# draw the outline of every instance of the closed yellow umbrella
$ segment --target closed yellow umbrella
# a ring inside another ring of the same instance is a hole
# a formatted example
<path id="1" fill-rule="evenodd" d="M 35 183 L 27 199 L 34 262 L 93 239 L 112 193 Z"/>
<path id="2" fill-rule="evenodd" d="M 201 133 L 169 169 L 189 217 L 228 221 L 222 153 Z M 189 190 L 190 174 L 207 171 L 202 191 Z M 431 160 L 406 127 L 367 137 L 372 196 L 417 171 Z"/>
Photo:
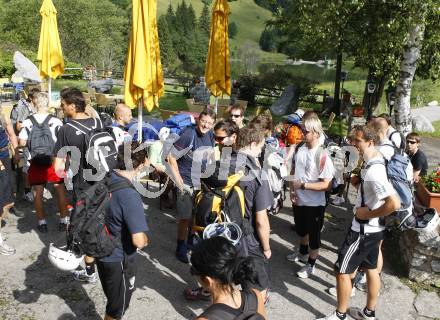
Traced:
<path id="1" fill-rule="evenodd" d="M 125 102 L 129 107 L 134 108 L 137 104 L 142 105 L 149 111 L 158 106 L 158 99 L 164 94 L 164 86 L 162 68 L 160 58 L 160 53 L 156 18 L 157 4 L 156 0 L 133 0 L 132 5 L 132 14 L 133 18 L 132 29 L 124 75 L 125 85 Z M 140 107 L 140 118 L 142 115 L 142 110 Z"/>
<path id="2" fill-rule="evenodd" d="M 216 0 L 213 10 L 211 22 L 211 28 L 209 46 L 205 72 L 205 79 L 207 86 L 215 97 L 217 97 L 222 94 L 231 95 L 230 69 L 229 58 L 228 29 L 228 16 L 230 12 L 229 6 L 227 0 Z"/>
<path id="3" fill-rule="evenodd" d="M 44 0 L 40 10 L 40 13 L 42 17 L 38 54 L 37 58 L 40 62 L 39 68 L 41 77 L 49 77 L 49 100 L 51 95 L 51 80 L 64 73 L 64 62 L 57 24 L 57 11 L 51 0 Z"/>

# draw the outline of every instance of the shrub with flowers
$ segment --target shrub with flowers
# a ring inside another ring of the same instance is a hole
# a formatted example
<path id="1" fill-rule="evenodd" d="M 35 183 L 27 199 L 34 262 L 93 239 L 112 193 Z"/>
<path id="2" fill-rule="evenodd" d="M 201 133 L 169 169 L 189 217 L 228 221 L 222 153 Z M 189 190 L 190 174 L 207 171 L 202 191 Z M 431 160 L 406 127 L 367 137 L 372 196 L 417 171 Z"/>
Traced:
<path id="1" fill-rule="evenodd" d="M 431 173 L 424 177 L 423 178 L 423 183 L 429 192 L 434 193 L 440 193 L 440 165 L 438 168 Z"/>

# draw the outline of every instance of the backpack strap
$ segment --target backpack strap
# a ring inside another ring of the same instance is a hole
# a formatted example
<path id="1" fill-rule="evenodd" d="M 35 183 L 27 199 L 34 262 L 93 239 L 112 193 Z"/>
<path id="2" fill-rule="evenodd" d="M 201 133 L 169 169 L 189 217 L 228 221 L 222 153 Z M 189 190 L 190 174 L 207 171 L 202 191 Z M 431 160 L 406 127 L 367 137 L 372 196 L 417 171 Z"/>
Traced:
<path id="1" fill-rule="evenodd" d="M 119 190 L 127 188 L 134 188 L 134 187 L 130 182 L 125 179 L 123 179 L 121 180 L 110 184 L 109 188 L 109 192 L 111 193 L 116 191 Z"/>
<path id="2" fill-rule="evenodd" d="M 258 299 L 255 292 L 252 290 L 248 290 L 250 291 L 243 291 L 242 294 L 242 299 L 245 300 L 241 303 L 243 304 L 242 315 L 239 316 L 235 318 L 237 320 L 246 319 L 250 316 L 255 314 L 258 313 Z"/>

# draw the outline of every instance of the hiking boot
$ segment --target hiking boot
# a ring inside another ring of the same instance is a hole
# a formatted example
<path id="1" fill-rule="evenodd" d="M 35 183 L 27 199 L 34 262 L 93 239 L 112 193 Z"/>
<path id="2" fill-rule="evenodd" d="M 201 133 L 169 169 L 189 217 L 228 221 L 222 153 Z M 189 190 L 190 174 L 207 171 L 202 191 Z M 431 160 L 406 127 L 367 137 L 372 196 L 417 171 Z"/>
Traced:
<path id="1" fill-rule="evenodd" d="M 348 310 L 348 314 L 353 318 L 359 320 L 375 320 L 375 317 L 373 316 L 367 316 L 364 311 L 359 308 L 349 308 Z"/>
<path id="2" fill-rule="evenodd" d="M 67 232 L 68 228 L 68 224 L 66 223 L 60 222 L 59 225 L 58 230 L 61 232 Z"/>
<path id="3" fill-rule="evenodd" d="M 317 318 L 316 320 L 342 320 L 336 315 L 336 311 L 334 311 L 334 312 L 330 314 L 325 317 L 321 318 Z"/>
<path id="4" fill-rule="evenodd" d="M 47 224 L 43 223 L 45 224 L 38 225 L 37 228 L 40 233 L 47 233 L 48 231 Z"/>
<path id="5" fill-rule="evenodd" d="M 300 262 L 307 263 L 308 261 L 308 254 L 302 254 L 298 252 L 294 252 L 286 256 L 287 260 L 293 262 Z"/>
<path id="6" fill-rule="evenodd" d="M 30 191 L 26 193 L 23 196 L 23 198 L 25 201 L 32 202 L 34 201 L 34 197 L 32 191 Z"/>
<path id="7" fill-rule="evenodd" d="M 367 290 L 367 285 L 366 274 L 363 272 L 358 272 L 355 277 L 353 281 L 355 288 L 363 292 L 366 292 Z"/>
<path id="8" fill-rule="evenodd" d="M 337 297 L 337 291 L 336 287 L 332 287 L 328 289 L 328 293 L 333 296 L 336 297 Z M 356 290 L 353 286 L 351 292 L 350 297 L 354 297 L 356 292 Z"/>
<path id="9" fill-rule="evenodd" d="M 311 265 L 307 263 L 307 264 L 300 269 L 297 273 L 297 276 L 304 279 L 308 278 L 315 273 L 315 266 L 311 266 Z"/>
<path id="10" fill-rule="evenodd" d="M 194 301 L 200 300 L 209 301 L 211 300 L 211 295 L 209 291 L 205 291 L 202 287 L 199 287 L 194 289 L 190 288 L 186 288 L 183 293 L 184 296 L 187 300 Z"/>
<path id="11" fill-rule="evenodd" d="M 330 202 L 334 205 L 339 206 L 345 203 L 345 200 L 343 196 L 335 196 L 333 200 Z"/>
<path id="12" fill-rule="evenodd" d="M 178 246 L 176 250 L 176 255 L 177 259 L 183 263 L 187 264 L 189 263 L 188 254 L 188 249 L 185 243 L 184 245 Z"/>
<path id="13" fill-rule="evenodd" d="M 81 270 L 77 270 L 72 273 L 74 280 L 82 282 L 93 283 L 94 283 L 98 280 L 98 276 L 97 272 L 95 272 L 90 275 L 88 275 L 85 269 Z"/>
<path id="14" fill-rule="evenodd" d="M 6 255 L 4 256 L 12 255 L 16 253 L 16 250 L 8 245 L 3 241 L 0 244 L 0 255 Z"/>

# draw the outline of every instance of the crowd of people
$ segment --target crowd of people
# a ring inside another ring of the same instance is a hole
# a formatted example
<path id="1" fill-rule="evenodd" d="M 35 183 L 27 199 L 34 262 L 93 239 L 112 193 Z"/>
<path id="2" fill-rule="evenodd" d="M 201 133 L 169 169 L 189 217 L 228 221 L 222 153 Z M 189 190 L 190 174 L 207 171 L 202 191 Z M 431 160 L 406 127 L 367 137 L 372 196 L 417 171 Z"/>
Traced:
<path id="1" fill-rule="evenodd" d="M 283 164 L 290 170 L 288 181 L 296 232 L 299 238 L 298 249 L 287 256 L 287 260 L 305 264 L 297 273 L 298 278 L 306 279 L 315 273 L 315 265 L 318 260 L 325 209 L 329 202 L 328 193 L 333 187 L 336 169 L 325 145 L 326 137 L 319 116 L 310 110 L 299 119 L 302 142 L 288 146 L 283 140 L 273 148 L 274 126 L 270 113 L 263 113 L 246 122 L 244 109 L 237 105 L 231 105 L 228 119 L 218 119 L 209 107 L 200 113 L 195 125 L 186 127 L 174 139 L 159 133 L 159 140 L 147 146 L 135 141 L 129 128 L 133 121 L 130 108 L 122 104 L 117 105 L 110 123 L 87 106 L 83 94 L 77 88 L 65 88 L 60 93 L 63 118 L 59 119 L 48 112 L 49 101 L 47 93 L 34 89 L 14 107 L 10 117 L 1 116 L 0 134 L 0 223 L 12 209 L 17 196 L 12 177 L 14 167 L 21 161 L 25 200 L 34 202 L 36 217 L 36 230 L 42 233 L 48 232 L 43 201 L 46 184 L 53 184 L 60 214 L 58 230 L 67 233 L 76 207 L 86 192 L 98 181 L 87 179 L 89 142 L 87 138 L 89 132 L 109 126 L 116 129 L 114 137 L 118 151 L 116 165 L 108 170 L 113 188 L 105 220 L 109 233 L 122 241 L 108 256 L 98 258 L 85 255 L 83 269 L 73 270 L 75 280 L 93 283 L 99 279 L 107 299 L 105 319 L 120 319 L 129 306 L 136 274 L 135 253 L 147 245 L 149 227 L 146 222 L 142 198 L 135 186 L 139 176 L 146 170 L 160 182 L 168 181 L 162 195 L 167 207 L 174 207 L 177 224 L 175 256 L 179 262 L 191 265 L 191 273 L 198 278 L 199 287 L 186 289 L 183 294 L 187 300 L 209 300 L 213 303 L 196 319 L 232 319 L 242 314 L 254 314 L 266 319 L 264 307 L 269 302 L 271 285 L 270 261 L 273 254 L 271 250 L 269 208 L 273 207 L 274 193 L 267 171 L 270 153 L 283 151 Z M 384 158 L 389 161 L 397 150 L 405 151 L 411 160 L 407 175 L 409 180 L 416 183 L 427 173 L 427 158 L 420 149 L 420 136 L 414 132 L 404 137 L 393 128 L 388 115 L 379 115 L 366 125 L 353 128 L 348 139 L 360 154 L 359 166 L 343 181 L 359 188 L 352 224 L 341 247 L 335 264 L 336 288 L 330 288 L 329 293 L 337 297 L 337 307 L 325 319 L 334 320 L 345 319 L 348 313 L 357 319 L 374 320 L 380 285 L 380 274 L 383 263 L 381 248 L 385 228 L 380 218 L 391 214 L 400 207 L 400 199 L 388 178 Z M 243 196 L 243 221 L 218 221 L 214 234 L 210 236 L 193 228 L 195 200 L 209 187 L 209 177 L 223 171 L 225 181 L 232 174 L 241 173 L 236 186 Z M 349 309 L 349 300 L 356 288 L 368 291 L 365 307 L 361 309 Z M 0 254 L 11 255 L 16 251 L 5 242 L 0 231 Z M 239 228 L 235 240 L 229 227 L 233 222 Z M 71 181 L 74 189 L 66 196 L 65 181 Z M 72 149 L 79 150 L 79 157 L 74 157 Z"/>

